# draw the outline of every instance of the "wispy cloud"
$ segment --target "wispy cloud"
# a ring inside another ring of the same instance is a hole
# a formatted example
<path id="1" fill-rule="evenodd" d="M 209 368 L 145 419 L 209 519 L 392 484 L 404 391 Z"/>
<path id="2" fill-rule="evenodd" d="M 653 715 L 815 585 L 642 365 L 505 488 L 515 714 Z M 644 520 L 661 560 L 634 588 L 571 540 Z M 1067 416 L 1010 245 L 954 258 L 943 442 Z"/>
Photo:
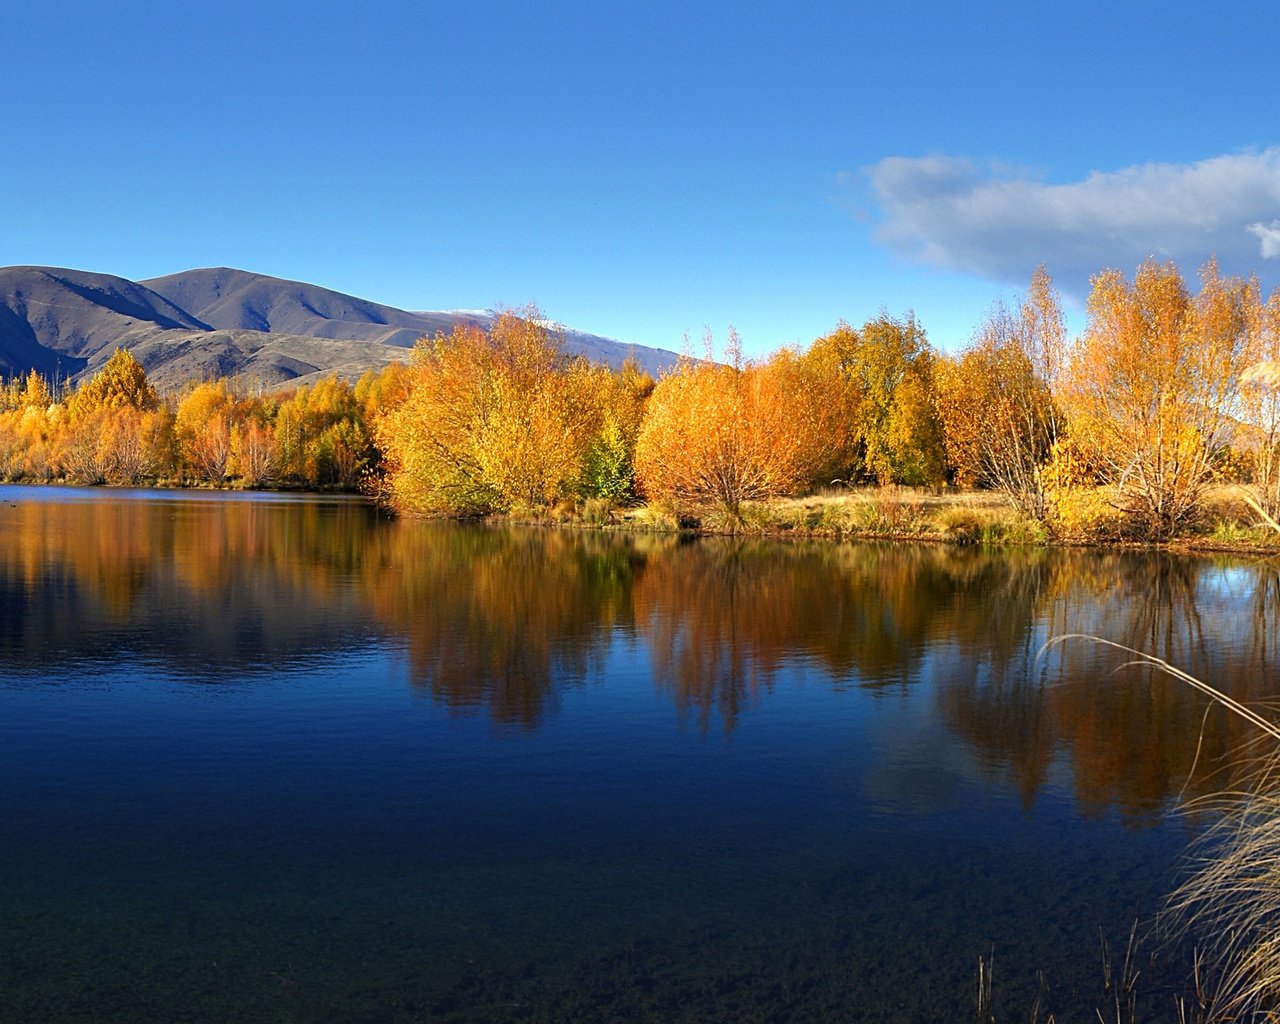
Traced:
<path id="1" fill-rule="evenodd" d="M 1044 261 L 1061 288 L 1081 299 L 1087 292 L 1089 276 L 1108 266 L 1130 271 L 1146 257 L 1175 260 L 1188 276 L 1211 254 L 1216 254 L 1224 270 L 1238 274 L 1256 270 L 1265 285 L 1280 282 L 1280 146 L 1261 151 L 1219 156 L 1189 164 L 1150 163 L 1111 171 L 1096 171 L 1077 182 L 1047 183 L 1026 172 L 954 156 L 889 157 L 866 170 L 880 218 L 876 237 L 910 259 L 1010 283 L 1026 282 L 1036 265 Z"/>

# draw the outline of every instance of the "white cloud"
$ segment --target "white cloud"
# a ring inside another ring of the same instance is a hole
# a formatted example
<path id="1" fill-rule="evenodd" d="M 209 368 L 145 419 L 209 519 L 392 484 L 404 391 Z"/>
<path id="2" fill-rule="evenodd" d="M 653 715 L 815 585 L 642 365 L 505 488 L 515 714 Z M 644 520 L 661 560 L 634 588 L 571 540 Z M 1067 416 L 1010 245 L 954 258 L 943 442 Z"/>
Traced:
<path id="1" fill-rule="evenodd" d="M 1021 171 L 951 156 L 889 157 L 866 171 L 881 218 L 876 237 L 911 259 L 1010 283 L 1025 283 L 1036 265 L 1044 262 L 1063 291 L 1083 298 L 1091 275 L 1112 266 L 1130 273 L 1144 258 L 1173 259 L 1189 277 L 1209 255 L 1216 254 L 1224 271 L 1234 273 L 1258 272 L 1265 285 L 1280 282 L 1280 267 L 1262 262 L 1280 256 L 1280 146 L 1259 152 L 1224 155 L 1188 164 L 1149 163 L 1113 171 L 1096 171 L 1079 181 L 1051 185 Z"/>
<path id="2" fill-rule="evenodd" d="M 1268 259 L 1280 257 L 1280 219 L 1274 219 L 1268 225 L 1260 222 L 1247 225 L 1247 230 L 1259 238 L 1262 257 Z"/>

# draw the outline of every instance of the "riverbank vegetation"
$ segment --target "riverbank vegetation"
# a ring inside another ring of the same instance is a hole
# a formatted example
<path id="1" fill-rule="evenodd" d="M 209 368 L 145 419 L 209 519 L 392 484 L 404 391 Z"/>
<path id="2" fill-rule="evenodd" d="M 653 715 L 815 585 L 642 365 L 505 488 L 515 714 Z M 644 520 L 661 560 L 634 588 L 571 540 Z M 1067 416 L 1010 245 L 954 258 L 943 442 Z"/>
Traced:
<path id="1" fill-rule="evenodd" d="M 274 393 L 241 388 L 226 379 L 196 382 L 168 396 L 157 393 L 136 358 L 122 348 L 93 376 L 74 389 L 58 392 L 35 371 L 0 388 L 0 480 L 125 485 L 155 484 L 356 489 L 379 468 L 380 456 L 369 429 L 384 407 L 398 401 L 405 369 L 397 365 L 352 384 L 335 376 L 308 387 Z"/>
<path id="2" fill-rule="evenodd" d="M 0 478 L 9 480 L 363 489 L 401 512 L 628 525 L 640 528 L 987 541 L 1166 542 L 1190 538 L 1225 547 L 1275 542 L 1256 530 L 1245 500 L 1272 517 L 1280 512 L 1280 290 L 1264 299 L 1256 280 L 1224 276 L 1210 259 L 1194 292 L 1175 265 L 1145 262 L 1131 279 L 1112 269 L 1095 276 L 1082 337 L 1068 338 L 1060 300 L 1045 269 L 1037 271 L 1017 308 L 993 307 L 960 352 L 938 352 L 914 316 L 877 315 L 858 327 L 843 322 L 810 345 L 747 361 L 733 330 L 720 354 L 708 332 L 703 359 L 687 356 L 656 380 L 629 364 L 616 370 L 565 356 L 556 331 L 534 308 L 504 313 L 488 331 L 466 327 L 418 343 L 410 365 L 271 394 L 221 378 L 158 395 L 133 357 L 123 350 L 77 389 L 57 391 L 34 372 L 0 389 Z"/>
<path id="3" fill-rule="evenodd" d="M 857 328 L 844 323 L 806 348 L 785 348 L 761 360 L 745 361 L 733 330 L 718 362 L 709 336 L 704 359 L 688 357 L 654 382 L 631 367 L 616 374 L 566 359 L 536 311 L 507 315 L 489 335 L 462 331 L 424 343 L 406 377 L 406 403 L 378 424 L 390 502 L 403 510 L 451 515 L 505 514 L 523 518 L 609 520 L 659 528 L 986 540 L 1166 542 L 1193 537 L 1222 546 L 1274 543 L 1274 537 L 1253 531 L 1246 500 L 1271 515 L 1280 507 L 1280 290 L 1265 300 L 1256 280 L 1224 276 L 1210 259 L 1193 292 L 1176 266 L 1147 261 L 1130 280 L 1115 270 L 1095 276 L 1083 336 L 1068 339 L 1059 296 L 1041 267 L 1017 308 L 993 307 L 964 349 L 951 355 L 935 351 L 915 317 L 876 316 Z M 953 500 L 963 490 L 996 500 Z"/>

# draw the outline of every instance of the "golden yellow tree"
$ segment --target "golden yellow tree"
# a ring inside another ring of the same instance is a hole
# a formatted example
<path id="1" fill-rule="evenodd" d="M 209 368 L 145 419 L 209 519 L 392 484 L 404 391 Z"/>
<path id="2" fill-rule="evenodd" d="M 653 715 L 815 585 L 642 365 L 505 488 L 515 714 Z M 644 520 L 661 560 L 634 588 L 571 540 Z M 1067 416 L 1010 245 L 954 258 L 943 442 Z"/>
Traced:
<path id="1" fill-rule="evenodd" d="M 586 392 L 583 400 L 598 403 L 600 415 L 599 426 L 584 455 L 581 489 L 584 497 L 603 499 L 615 505 L 627 503 L 634 498 L 635 477 L 634 462 L 636 444 L 648 401 L 655 386 L 653 378 L 629 358 L 617 373 L 603 366 L 585 367 L 577 382 Z"/>
<path id="2" fill-rule="evenodd" d="M 1140 266 L 1131 285 L 1119 271 L 1109 270 L 1095 276 L 1088 302 L 1088 327 L 1074 354 L 1064 392 L 1074 436 L 1090 439 L 1119 505 L 1143 535 L 1159 540 L 1173 535 L 1195 517 L 1216 460 L 1226 446 L 1228 420 L 1247 347 L 1249 284 L 1237 278 L 1223 278 L 1213 259 L 1201 270 L 1202 287 L 1193 298 L 1176 266 L 1149 261 Z"/>
<path id="3" fill-rule="evenodd" d="M 118 347 L 99 372 L 80 385 L 67 402 L 65 420 L 58 416 L 53 438 L 51 459 L 67 478 L 86 483 L 136 483 L 153 476 L 167 464 L 170 451 L 170 422 L 141 364 L 126 350 Z"/>
<path id="4" fill-rule="evenodd" d="M 233 411 L 235 402 L 224 377 L 215 382 L 202 382 L 195 385 L 182 397 L 177 406 L 175 428 L 185 475 L 192 479 L 212 483 L 220 483 L 227 477 L 232 450 Z"/>
<path id="5" fill-rule="evenodd" d="M 501 314 L 489 331 L 461 327 L 416 346 L 406 398 L 380 419 L 376 434 L 387 458 L 390 501 L 404 510 L 466 515 L 543 508 L 578 490 L 585 452 L 599 425 L 599 408 L 584 385 L 589 370 L 564 355 L 561 341 L 534 308 Z"/>
<path id="6" fill-rule="evenodd" d="M 78 387 L 67 405 L 73 418 L 96 409 L 115 409 L 127 407 L 143 410 L 154 410 L 159 404 L 158 395 L 148 379 L 144 369 L 134 356 L 125 349 L 118 347 L 99 372 Z"/>
<path id="7" fill-rule="evenodd" d="M 895 483 L 919 485 L 941 483 L 945 470 L 944 434 L 935 399 L 934 373 L 936 358 L 922 327 L 911 313 L 899 321 L 883 313 L 856 330 L 842 321 L 832 333 L 816 341 L 814 347 L 826 361 L 836 363 L 848 379 L 848 388 L 854 402 L 853 426 L 858 450 L 858 461 L 849 468 L 852 475 L 868 477 L 882 484 Z"/>
<path id="8" fill-rule="evenodd" d="M 1249 339 L 1245 361 L 1248 365 L 1241 377 L 1241 401 L 1240 418 L 1243 429 L 1236 445 L 1244 450 L 1249 465 L 1251 487 L 1255 498 L 1266 513 L 1274 519 L 1280 517 L 1280 289 L 1275 289 L 1264 304 L 1255 285 L 1253 289 Z"/>

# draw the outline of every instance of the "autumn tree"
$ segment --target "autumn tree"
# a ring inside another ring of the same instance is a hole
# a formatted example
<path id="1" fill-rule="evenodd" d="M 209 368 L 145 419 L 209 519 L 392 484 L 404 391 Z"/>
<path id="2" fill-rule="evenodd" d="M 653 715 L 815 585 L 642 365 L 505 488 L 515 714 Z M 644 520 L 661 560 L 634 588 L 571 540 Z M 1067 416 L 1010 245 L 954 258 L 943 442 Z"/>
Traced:
<path id="1" fill-rule="evenodd" d="M 279 477 L 314 486 L 338 486 L 350 489 L 358 486 L 366 469 L 376 461 L 373 442 L 364 420 L 364 407 L 351 384 L 335 375 L 330 375 L 310 386 L 301 387 L 280 400 L 274 419 L 274 468 Z"/>
<path id="2" fill-rule="evenodd" d="M 37 370 L 31 369 L 23 381 L 21 388 L 15 392 L 15 399 L 13 407 L 18 410 L 29 408 L 35 408 L 46 409 L 53 404 L 53 397 L 47 381 Z"/>
<path id="3" fill-rule="evenodd" d="M 1274 519 L 1280 518 L 1280 289 L 1275 290 L 1264 304 L 1255 286 L 1252 295 L 1248 345 L 1244 361 L 1248 366 L 1241 376 L 1240 397 L 1240 419 L 1243 431 L 1236 445 L 1244 450 L 1250 470 L 1250 482 L 1254 497 L 1265 512 Z"/>
<path id="4" fill-rule="evenodd" d="M 1192 297 L 1175 265 L 1147 261 L 1139 267 L 1131 285 L 1119 271 L 1107 270 L 1094 277 L 1088 304 L 1088 325 L 1072 360 L 1064 395 L 1070 413 L 1072 434 L 1088 438 L 1120 505 L 1146 537 L 1167 539 L 1193 519 L 1228 437 L 1227 428 L 1246 346 L 1250 285 L 1237 278 L 1223 278 L 1212 260 L 1201 270 L 1202 289 Z"/>
<path id="5" fill-rule="evenodd" d="M 146 410 L 124 405 L 116 408 L 93 408 L 67 420 L 54 435 L 53 459 L 58 469 L 67 479 L 86 484 L 138 484 L 162 474 L 168 467 L 172 450 L 172 417 L 164 407 Z"/>
<path id="6" fill-rule="evenodd" d="M 585 367 L 581 384 L 599 405 L 599 425 L 584 454 L 581 489 L 584 497 L 604 499 L 616 505 L 633 500 L 635 483 L 635 449 L 648 401 L 655 387 L 654 379 L 630 357 L 617 373 L 603 366 Z"/>
<path id="7" fill-rule="evenodd" d="M 977 483 L 1000 490 L 1015 510 L 1040 521 L 1048 515 L 1044 466 L 1064 428 L 1064 418 L 1052 392 L 1060 383 L 1065 352 L 1065 326 L 1059 298 L 1043 265 L 1034 273 L 1030 290 L 1015 313 L 999 304 L 986 316 L 972 344 L 957 357 L 940 366 L 938 408 L 944 424 L 948 459 L 959 483 Z"/>
<path id="8" fill-rule="evenodd" d="M 940 483 L 944 478 L 945 454 L 943 430 L 934 399 L 936 356 L 914 314 L 899 321 L 883 313 L 857 329 L 841 322 L 832 333 L 814 343 L 814 348 L 841 367 L 856 405 L 853 424 L 861 464 L 850 467 L 852 472 L 883 484 L 894 483 L 921 485 Z"/>
<path id="9" fill-rule="evenodd" d="M 66 421 L 59 418 L 53 436 L 52 459 L 64 476 L 83 483 L 136 483 L 153 476 L 168 463 L 171 450 L 170 420 L 140 363 L 126 350 L 118 347 L 99 372 L 82 383 L 66 402 Z"/>
<path id="10" fill-rule="evenodd" d="M 141 410 L 155 410 L 159 404 L 158 395 L 148 379 L 144 368 L 130 352 L 118 347 L 99 372 L 80 385 L 73 394 L 68 404 L 69 411 L 74 418 L 97 409 L 118 409 L 126 407 Z"/>
<path id="11" fill-rule="evenodd" d="M 578 490 L 586 448 L 599 428 L 599 407 L 590 397 L 588 368 L 564 354 L 561 340 L 534 309 L 502 313 L 488 331 L 460 326 L 451 333 L 418 343 L 406 398 L 379 421 L 377 435 L 387 456 L 390 499 L 402 509 L 468 515 L 543 508 Z"/>
<path id="12" fill-rule="evenodd" d="M 185 474 L 198 481 L 220 483 L 227 477 L 232 450 L 232 438 L 234 401 L 224 377 L 215 382 L 207 381 L 192 386 L 177 404 L 175 429 Z"/>
<path id="13" fill-rule="evenodd" d="M 741 524 L 744 503 L 808 490 L 822 469 L 848 456 L 836 450 L 847 443 L 850 411 L 848 379 L 841 373 L 823 377 L 814 371 L 821 363 L 805 360 L 799 353 L 784 349 L 763 363 L 744 364 L 735 359 L 730 365 L 686 359 L 660 378 L 654 390 L 637 443 L 636 470 L 643 491 L 649 498 L 698 515 L 718 512 L 731 527 Z"/>
<path id="14" fill-rule="evenodd" d="M 273 425 L 251 414 L 239 419 L 232 428 L 230 437 L 231 459 L 230 464 L 232 471 L 246 487 L 255 488 L 266 486 L 276 478 L 273 455 L 275 435 Z"/>

